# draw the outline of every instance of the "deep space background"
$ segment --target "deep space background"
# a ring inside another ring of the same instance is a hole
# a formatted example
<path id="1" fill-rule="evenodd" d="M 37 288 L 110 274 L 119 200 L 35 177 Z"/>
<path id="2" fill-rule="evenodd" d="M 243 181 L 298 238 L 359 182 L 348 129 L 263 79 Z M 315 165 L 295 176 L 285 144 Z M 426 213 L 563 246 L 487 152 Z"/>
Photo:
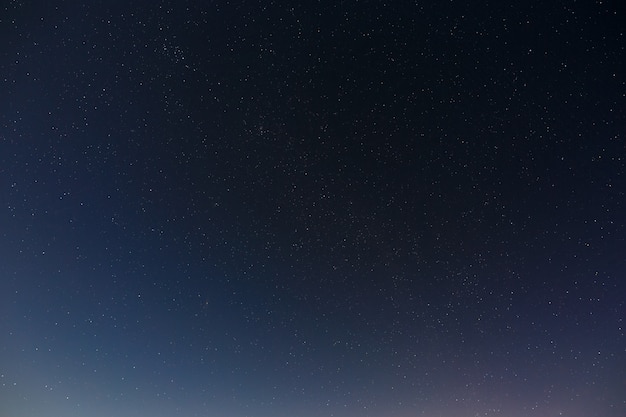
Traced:
<path id="1" fill-rule="evenodd" d="M 477 417 L 626 417 L 626 193 L 626 10 L 620 1 L 324 1 L 6 1 L 0 6 L 0 417 L 180 417 L 197 416 L 242 417 Z"/>

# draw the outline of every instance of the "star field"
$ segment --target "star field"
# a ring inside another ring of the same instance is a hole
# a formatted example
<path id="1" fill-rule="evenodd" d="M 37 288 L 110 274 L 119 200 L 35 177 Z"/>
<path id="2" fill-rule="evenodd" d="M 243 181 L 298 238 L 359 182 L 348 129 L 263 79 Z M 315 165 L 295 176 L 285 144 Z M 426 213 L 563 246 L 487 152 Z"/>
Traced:
<path id="1" fill-rule="evenodd" d="M 624 138 L 626 100 L 624 10 L 617 2 L 567 1 L 558 3 L 325 1 L 304 2 L 178 1 L 39 2 L 11 0 L 0 9 L 0 415 L 9 417 L 262 416 L 410 417 L 517 416 L 620 417 L 626 415 L 626 339 L 624 333 L 626 250 L 626 150 Z"/>

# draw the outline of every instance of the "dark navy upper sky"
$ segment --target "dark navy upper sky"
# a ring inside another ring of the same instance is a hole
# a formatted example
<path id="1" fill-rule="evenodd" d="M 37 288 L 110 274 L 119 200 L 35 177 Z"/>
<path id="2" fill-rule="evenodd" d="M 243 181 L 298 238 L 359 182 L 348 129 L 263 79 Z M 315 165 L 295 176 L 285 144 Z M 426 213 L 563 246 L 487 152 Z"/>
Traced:
<path id="1" fill-rule="evenodd" d="M 47 2 L 6 0 L 0 10 L 0 415 L 10 417 L 206 417 L 418 417 L 623 417 L 626 413 L 626 339 L 624 333 L 626 289 L 626 102 L 625 9 L 615 1 L 508 2 L 412 1 L 133 1 Z"/>

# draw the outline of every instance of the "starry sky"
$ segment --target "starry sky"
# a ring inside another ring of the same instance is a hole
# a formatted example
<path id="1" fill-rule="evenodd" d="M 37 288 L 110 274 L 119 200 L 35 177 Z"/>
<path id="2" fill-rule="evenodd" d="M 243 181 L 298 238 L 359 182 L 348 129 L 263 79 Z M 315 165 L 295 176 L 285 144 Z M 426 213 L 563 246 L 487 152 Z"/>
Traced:
<path id="1" fill-rule="evenodd" d="M 376 1 L 372 0 L 250 1 L 72 1 L 6 0 L 0 10 L 0 413 L 1 417 L 247 417 L 477 417 L 623 417 L 626 413 L 626 195 L 626 50 L 624 5 L 617 1 Z"/>

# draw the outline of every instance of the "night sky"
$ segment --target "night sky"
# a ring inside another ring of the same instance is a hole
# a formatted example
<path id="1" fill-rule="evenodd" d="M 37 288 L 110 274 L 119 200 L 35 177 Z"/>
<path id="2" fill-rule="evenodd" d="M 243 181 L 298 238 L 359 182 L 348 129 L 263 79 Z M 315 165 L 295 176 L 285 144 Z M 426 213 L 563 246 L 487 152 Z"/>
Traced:
<path id="1" fill-rule="evenodd" d="M 626 11 L 620 1 L 298 1 L 3 1 L 0 11 L 0 417 L 480 417 L 626 417 Z"/>

